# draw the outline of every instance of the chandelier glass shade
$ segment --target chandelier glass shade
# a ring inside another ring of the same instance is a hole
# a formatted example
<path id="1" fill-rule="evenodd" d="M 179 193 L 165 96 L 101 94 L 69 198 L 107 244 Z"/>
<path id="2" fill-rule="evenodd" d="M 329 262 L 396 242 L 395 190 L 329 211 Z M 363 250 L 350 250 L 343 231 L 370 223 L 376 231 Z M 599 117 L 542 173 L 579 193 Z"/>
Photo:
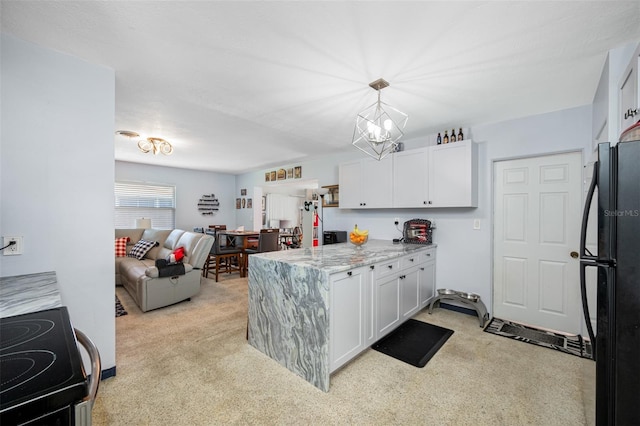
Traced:
<path id="1" fill-rule="evenodd" d="M 170 155 L 173 151 L 173 146 L 167 141 L 161 138 L 151 137 L 146 139 L 142 139 L 138 141 L 138 147 L 142 152 L 147 153 L 152 152 L 156 156 L 159 152 L 165 155 Z"/>
<path id="2" fill-rule="evenodd" d="M 381 97 L 380 90 L 389 86 L 389 83 L 382 79 L 378 79 L 368 85 L 378 92 L 378 97 L 377 101 L 358 114 L 356 118 L 356 123 L 353 136 L 352 145 L 379 161 L 397 149 L 398 143 L 404 135 L 403 131 L 408 119 L 406 114 L 391 106 L 381 101 Z"/>
<path id="3" fill-rule="evenodd" d="M 155 156 L 159 153 L 166 155 L 172 154 L 173 150 L 173 146 L 167 141 L 161 138 L 155 137 L 149 137 L 145 139 L 140 139 L 137 144 L 140 151 L 144 153 L 148 153 L 152 152 Z M 116 134 L 130 138 L 131 139 L 138 138 L 141 136 L 136 132 L 125 130 L 118 130 Z"/>

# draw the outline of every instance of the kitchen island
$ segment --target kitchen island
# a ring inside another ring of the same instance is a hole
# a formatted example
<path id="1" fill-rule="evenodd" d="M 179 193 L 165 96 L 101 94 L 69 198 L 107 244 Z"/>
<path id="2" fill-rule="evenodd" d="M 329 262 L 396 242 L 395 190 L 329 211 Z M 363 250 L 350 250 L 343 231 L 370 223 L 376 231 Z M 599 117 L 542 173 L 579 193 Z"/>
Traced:
<path id="1" fill-rule="evenodd" d="M 323 391 L 328 391 L 331 374 L 426 306 L 435 295 L 435 245 L 397 244 L 384 240 L 370 240 L 359 249 L 349 243 L 249 255 L 248 275 L 249 307 L 248 339 L 251 345 Z"/>

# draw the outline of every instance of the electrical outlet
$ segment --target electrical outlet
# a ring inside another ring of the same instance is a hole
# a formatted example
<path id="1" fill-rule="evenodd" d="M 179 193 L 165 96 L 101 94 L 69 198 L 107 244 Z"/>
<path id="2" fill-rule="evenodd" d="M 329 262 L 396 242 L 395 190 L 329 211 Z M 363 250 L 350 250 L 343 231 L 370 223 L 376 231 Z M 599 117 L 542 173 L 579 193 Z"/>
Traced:
<path id="1" fill-rule="evenodd" d="M 399 224 L 400 219 L 396 217 L 395 219 L 394 217 L 394 224 L 397 225 Z"/>
<path id="2" fill-rule="evenodd" d="M 2 250 L 4 256 L 11 255 L 18 255 L 22 254 L 23 246 L 23 237 L 3 237 L 3 246 L 9 246 Z M 9 245 L 12 240 L 16 243 L 12 245 Z"/>

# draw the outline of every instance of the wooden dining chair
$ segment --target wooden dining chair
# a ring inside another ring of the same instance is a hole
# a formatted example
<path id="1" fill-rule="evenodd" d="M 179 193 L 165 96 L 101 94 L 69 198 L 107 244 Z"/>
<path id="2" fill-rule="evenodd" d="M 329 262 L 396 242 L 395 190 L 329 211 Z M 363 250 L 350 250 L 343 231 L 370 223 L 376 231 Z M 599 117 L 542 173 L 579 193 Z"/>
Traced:
<path id="1" fill-rule="evenodd" d="M 207 278 L 212 268 L 215 272 L 215 281 L 218 282 L 219 278 L 219 274 L 221 270 L 226 273 L 239 272 L 242 274 L 243 260 L 242 254 L 243 250 L 240 248 L 224 246 L 222 242 L 223 238 L 219 231 L 208 229 L 207 233 L 214 236 L 214 243 L 207 258 L 203 272 L 204 277 Z"/>
<path id="2" fill-rule="evenodd" d="M 280 247 L 279 240 L 279 229 L 274 229 L 270 228 L 261 230 L 258 239 L 258 245 L 256 249 L 252 249 L 248 248 L 244 250 L 244 257 L 243 261 L 244 275 L 245 277 L 248 267 L 248 256 L 251 254 L 267 252 L 274 251 L 278 251 Z"/>

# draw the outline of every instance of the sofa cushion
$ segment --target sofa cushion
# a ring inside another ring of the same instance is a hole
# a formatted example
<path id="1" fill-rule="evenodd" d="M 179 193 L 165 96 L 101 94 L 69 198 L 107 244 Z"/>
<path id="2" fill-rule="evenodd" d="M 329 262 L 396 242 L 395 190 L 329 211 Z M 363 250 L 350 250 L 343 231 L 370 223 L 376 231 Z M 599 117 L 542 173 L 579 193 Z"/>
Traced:
<path id="1" fill-rule="evenodd" d="M 116 238 L 115 241 L 115 256 L 118 257 L 125 257 L 127 254 L 127 244 L 131 238 L 127 237 L 123 237 L 121 238 Z"/>
<path id="2" fill-rule="evenodd" d="M 143 259 L 148 252 L 154 247 L 158 245 L 157 241 L 140 240 L 136 243 L 127 256 L 135 258 L 139 260 Z"/>
<path id="3" fill-rule="evenodd" d="M 146 257 L 150 259 L 154 259 L 165 258 L 176 246 L 171 247 L 171 250 L 165 250 L 164 246 L 168 237 L 174 230 L 146 229 L 142 235 L 141 239 L 152 241 L 157 241 L 158 245 L 150 250 Z M 183 230 L 178 232 L 184 232 Z"/>

